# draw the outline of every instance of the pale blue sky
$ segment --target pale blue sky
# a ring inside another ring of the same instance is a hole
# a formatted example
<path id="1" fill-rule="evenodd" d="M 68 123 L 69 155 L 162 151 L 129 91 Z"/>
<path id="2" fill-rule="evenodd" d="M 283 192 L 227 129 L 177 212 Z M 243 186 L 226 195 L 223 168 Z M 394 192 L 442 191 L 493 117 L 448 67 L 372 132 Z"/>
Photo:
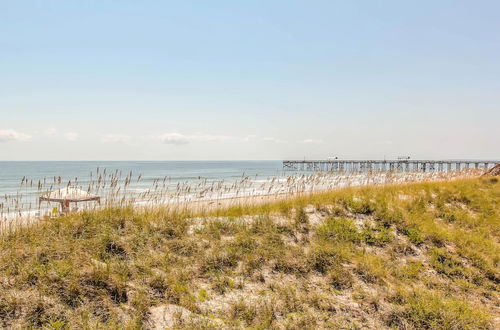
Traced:
<path id="1" fill-rule="evenodd" d="M 499 158 L 500 86 L 500 1 L 113 1 L 109 0 L 89 1 L 0 1 L 0 160 L 17 160 L 248 159 L 321 158 L 334 155 L 347 158 L 377 158 L 409 155 L 415 158 Z"/>

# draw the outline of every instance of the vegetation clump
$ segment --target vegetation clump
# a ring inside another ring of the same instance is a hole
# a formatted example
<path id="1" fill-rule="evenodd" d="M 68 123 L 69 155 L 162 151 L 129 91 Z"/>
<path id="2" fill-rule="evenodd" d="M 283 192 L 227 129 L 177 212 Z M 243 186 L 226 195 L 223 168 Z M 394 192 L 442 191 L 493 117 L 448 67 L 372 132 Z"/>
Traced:
<path id="1" fill-rule="evenodd" d="M 334 328 L 499 329 L 497 303 L 500 298 L 498 287 L 500 276 L 500 184 L 488 177 L 473 179 L 376 187 L 348 188 L 262 204 L 201 211 L 160 208 L 150 209 L 116 208 L 78 213 L 44 221 L 0 236 L 0 328 L 228 328 L 279 329 Z"/>

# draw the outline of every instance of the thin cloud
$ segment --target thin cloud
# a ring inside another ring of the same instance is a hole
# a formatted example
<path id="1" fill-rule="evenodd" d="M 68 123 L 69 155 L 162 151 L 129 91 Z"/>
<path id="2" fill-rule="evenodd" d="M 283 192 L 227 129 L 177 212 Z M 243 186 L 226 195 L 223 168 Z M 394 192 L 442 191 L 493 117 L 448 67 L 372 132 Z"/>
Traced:
<path id="1" fill-rule="evenodd" d="M 78 133 L 72 132 L 67 132 L 69 133 L 65 133 L 64 136 L 68 141 L 76 141 L 78 139 L 79 135 Z"/>
<path id="2" fill-rule="evenodd" d="M 191 139 L 195 141 L 209 142 L 216 141 L 226 141 L 231 140 L 234 138 L 231 136 L 221 135 L 201 134 L 197 134 L 199 135 L 195 135 L 191 136 Z"/>
<path id="3" fill-rule="evenodd" d="M 102 141 L 108 143 L 125 143 L 129 141 L 130 139 L 131 138 L 127 135 L 117 134 L 106 134 L 102 136 Z"/>
<path id="4" fill-rule="evenodd" d="M 320 139 L 308 138 L 309 139 L 305 139 L 299 142 L 302 142 L 300 143 L 311 144 L 319 144 L 324 142 L 324 141 Z"/>
<path id="5" fill-rule="evenodd" d="M 232 136 L 221 135 L 203 134 L 186 135 L 178 133 L 165 133 L 157 137 L 164 143 L 175 145 L 184 145 L 193 142 L 207 142 L 222 141 L 226 141 L 234 139 Z"/>
<path id="6" fill-rule="evenodd" d="M 272 137 L 260 137 L 256 135 L 252 134 L 250 135 L 248 135 L 242 139 L 247 142 L 252 141 L 264 142 L 281 143 L 287 143 L 287 141 L 278 138 Z"/>
<path id="7" fill-rule="evenodd" d="M 247 135 L 244 139 L 244 141 L 251 141 L 257 139 L 257 135 L 256 135 L 250 134 L 252 135 Z"/>
<path id="8" fill-rule="evenodd" d="M 160 135 L 159 138 L 162 142 L 166 144 L 179 145 L 184 145 L 189 143 L 190 142 L 190 138 L 188 136 L 177 133 L 167 133 Z"/>
<path id="9" fill-rule="evenodd" d="M 3 129 L 5 130 L 0 130 L 0 142 L 17 141 L 25 141 L 31 139 L 30 135 L 15 131 L 16 130 L 7 129 Z"/>
<path id="10" fill-rule="evenodd" d="M 261 140 L 268 142 L 279 143 L 286 143 L 286 141 L 285 140 L 277 139 L 279 138 L 269 137 L 265 137 Z"/>
<path id="11" fill-rule="evenodd" d="M 174 132 L 176 133 L 165 133 L 158 136 L 146 136 L 143 138 L 150 139 L 158 139 L 164 143 L 168 144 L 177 145 L 185 145 L 190 143 L 201 142 L 211 142 L 234 141 L 247 141 L 245 142 L 254 141 L 260 141 L 276 143 L 287 143 L 287 141 L 278 138 L 272 137 L 260 137 L 253 134 L 242 137 L 232 136 L 226 135 L 208 134 L 204 134 L 200 133 L 188 135 Z"/>
<path id="12" fill-rule="evenodd" d="M 54 128 L 47 128 L 49 129 L 45 130 L 45 134 L 51 136 L 55 136 L 57 134 L 57 130 Z"/>

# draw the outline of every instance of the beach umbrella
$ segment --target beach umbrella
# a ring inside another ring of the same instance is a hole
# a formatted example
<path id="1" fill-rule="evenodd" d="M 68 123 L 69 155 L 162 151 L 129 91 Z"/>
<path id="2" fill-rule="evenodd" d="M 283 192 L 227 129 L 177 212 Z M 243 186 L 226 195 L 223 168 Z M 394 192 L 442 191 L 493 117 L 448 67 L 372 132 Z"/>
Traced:
<path id="1" fill-rule="evenodd" d="M 39 202 L 45 201 L 50 202 L 56 202 L 61 203 L 63 213 L 69 212 L 69 203 L 73 202 L 75 203 L 82 202 L 95 201 L 100 203 L 100 196 L 92 194 L 88 192 L 72 186 L 70 186 L 57 190 L 48 192 L 39 197 Z"/>

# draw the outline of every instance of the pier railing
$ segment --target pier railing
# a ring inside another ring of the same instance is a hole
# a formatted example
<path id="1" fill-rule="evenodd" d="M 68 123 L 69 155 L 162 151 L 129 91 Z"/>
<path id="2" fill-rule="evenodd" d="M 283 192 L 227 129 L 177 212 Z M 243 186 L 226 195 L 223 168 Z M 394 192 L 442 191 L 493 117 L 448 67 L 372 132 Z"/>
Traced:
<path id="1" fill-rule="evenodd" d="M 383 171 L 406 172 L 434 172 L 457 171 L 468 169 L 481 169 L 486 170 L 493 167 L 500 162 L 499 160 L 408 160 L 403 160 L 283 160 L 283 169 L 293 171 L 335 171 L 341 172 L 358 171 L 362 172 L 369 171 Z"/>

